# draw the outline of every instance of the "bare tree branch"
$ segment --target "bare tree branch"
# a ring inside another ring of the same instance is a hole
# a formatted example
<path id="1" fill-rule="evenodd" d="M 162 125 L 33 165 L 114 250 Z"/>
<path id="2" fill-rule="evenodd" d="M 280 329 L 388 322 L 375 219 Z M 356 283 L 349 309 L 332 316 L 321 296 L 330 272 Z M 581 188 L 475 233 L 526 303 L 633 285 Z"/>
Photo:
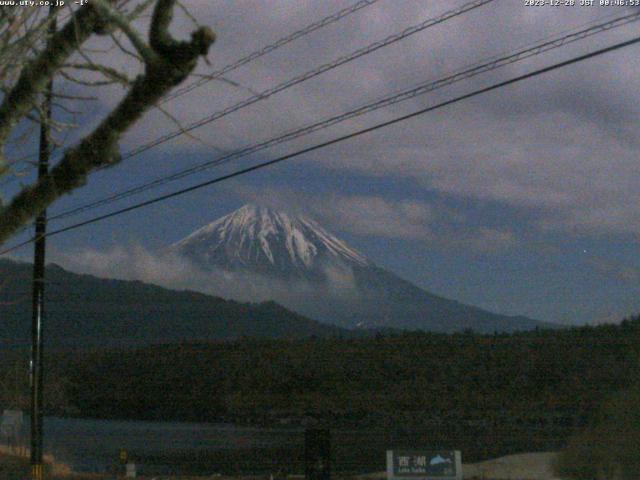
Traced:
<path id="1" fill-rule="evenodd" d="M 101 15 L 108 21 L 115 25 L 128 37 L 130 42 L 134 46 L 145 62 L 150 63 L 158 61 L 156 52 L 145 43 L 145 42 L 132 27 L 128 18 L 127 18 L 111 6 L 107 0 L 93 0 L 94 7 L 98 9 Z"/>
<path id="2" fill-rule="evenodd" d="M 78 11 L 73 20 L 68 22 L 65 27 L 53 36 L 50 47 L 46 49 L 24 67 L 16 84 L 4 99 L 0 107 L 0 146 L 4 146 L 9 134 L 20 120 L 25 116 L 32 106 L 36 95 L 42 91 L 50 79 L 61 66 L 97 28 L 101 20 L 94 8 L 82 7 Z"/>
<path id="3" fill-rule="evenodd" d="M 64 65 L 64 68 L 68 68 L 78 70 L 83 70 L 97 72 L 101 74 L 105 77 L 110 79 L 115 82 L 124 84 L 128 85 L 131 84 L 131 80 L 123 73 L 113 68 L 108 67 L 104 65 L 98 65 L 92 62 L 90 63 L 82 63 L 84 64 L 73 63 Z"/>
<path id="4" fill-rule="evenodd" d="M 149 35 L 149 44 L 155 55 L 145 55 L 145 71 L 135 79 L 129 91 L 116 107 L 98 126 L 75 147 L 68 149 L 48 177 L 24 189 L 12 199 L 10 203 L 0 211 L 0 244 L 32 218 L 61 196 L 84 184 L 89 173 L 98 168 L 118 163 L 121 158 L 118 149 L 118 143 L 122 135 L 150 108 L 164 95 L 190 75 L 196 66 L 199 57 L 207 54 L 216 37 L 208 27 L 202 27 L 193 32 L 190 41 L 176 41 L 169 32 L 175 0 L 157 0 L 153 13 Z M 26 106 L 36 91 L 41 90 L 49 77 L 36 70 L 35 65 L 41 66 L 49 76 L 62 66 L 73 50 L 97 28 L 104 30 L 105 26 L 95 9 L 80 8 L 75 22 L 71 20 L 52 42 L 52 47 L 45 58 L 40 57 L 23 72 L 16 88 L 19 92 L 12 91 L 7 98 L 11 98 L 11 106 L 0 106 L 0 144 L 4 141 L 11 130 L 5 123 L 14 125 L 18 116 L 24 116 Z M 24 84 L 24 79 L 40 82 L 30 87 Z"/>

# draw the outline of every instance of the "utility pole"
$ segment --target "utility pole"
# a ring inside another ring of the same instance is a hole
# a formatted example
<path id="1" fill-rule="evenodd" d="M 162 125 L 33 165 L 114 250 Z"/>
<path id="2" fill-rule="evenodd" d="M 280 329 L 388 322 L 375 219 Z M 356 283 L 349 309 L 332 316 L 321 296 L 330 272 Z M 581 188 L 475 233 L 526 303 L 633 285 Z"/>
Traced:
<path id="1" fill-rule="evenodd" d="M 31 446 L 30 453 L 32 480 L 43 480 L 44 473 L 43 456 L 43 325 L 44 308 L 46 231 L 47 216 L 45 208 L 37 217 L 35 223 L 35 238 L 33 280 L 32 343 L 30 365 L 31 406 L 30 410 L 31 434 Z M 44 180 L 49 173 L 50 139 L 50 124 L 52 105 L 53 77 L 45 87 L 41 116 L 38 173 L 38 180 Z M 55 8 L 52 1 L 49 10 L 50 23 L 48 27 L 47 45 L 56 29 Z"/>

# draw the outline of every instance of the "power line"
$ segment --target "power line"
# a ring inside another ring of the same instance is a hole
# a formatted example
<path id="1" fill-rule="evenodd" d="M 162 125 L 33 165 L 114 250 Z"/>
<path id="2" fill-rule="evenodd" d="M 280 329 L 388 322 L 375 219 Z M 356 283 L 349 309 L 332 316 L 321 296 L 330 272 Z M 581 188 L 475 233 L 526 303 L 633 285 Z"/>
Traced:
<path id="1" fill-rule="evenodd" d="M 338 67 L 356 59 L 422 31 L 430 27 L 441 23 L 496 0 L 475 0 L 456 8 L 407 28 L 399 33 L 393 34 L 381 40 L 327 63 L 284 82 L 278 85 L 248 98 L 240 102 L 212 114 L 185 127 L 157 138 L 151 142 L 142 145 L 122 155 L 121 161 L 138 155 L 156 146 L 166 142 L 241 109 L 251 105 L 293 86 L 315 77 L 325 72 Z M 69 215 L 66 212 L 50 219 L 58 218 Z M 97 170 L 105 169 L 109 167 L 102 167 Z"/>
<path id="2" fill-rule="evenodd" d="M 407 28 L 399 33 L 393 34 L 381 40 L 355 51 L 348 55 L 340 57 L 332 62 L 323 65 L 260 93 L 193 123 L 186 127 L 162 136 L 151 142 L 140 146 L 124 154 L 122 160 L 130 158 L 188 132 L 269 97 L 279 92 L 368 54 L 436 25 L 492 2 L 495 0 L 475 0 L 457 8 Z M 51 221 L 61 216 L 50 217 Z M 65 212 L 64 216 L 68 216 Z"/>
<path id="3" fill-rule="evenodd" d="M 122 160 L 138 155 L 152 148 L 221 118 L 272 96 L 280 92 L 366 55 L 411 36 L 424 30 L 492 2 L 496 0 L 474 0 L 455 9 L 446 12 L 437 17 L 431 18 L 407 28 L 399 33 L 393 34 L 381 40 L 320 66 L 252 96 L 192 123 L 185 127 L 161 136 L 122 155 Z"/>
<path id="4" fill-rule="evenodd" d="M 297 151 L 283 156 L 242 169 L 232 173 L 223 175 L 207 181 L 142 202 L 102 215 L 55 230 L 49 232 L 46 236 L 52 236 L 72 230 L 113 217 L 175 197 L 261 169 L 280 163 L 286 160 L 330 146 L 407 120 L 488 92 L 568 66 L 607 53 L 640 43 L 640 36 L 636 38 L 607 47 L 518 76 L 474 91 L 400 117 L 377 124 Z M 0 255 L 6 254 L 34 241 L 33 238 L 7 249 L 0 251 Z"/>
<path id="5" fill-rule="evenodd" d="M 165 103 L 169 101 L 193 90 L 204 84 L 217 79 L 223 79 L 224 75 L 298 39 L 315 31 L 332 24 L 366 7 L 371 6 L 380 0 L 360 0 L 354 4 L 304 27 L 303 28 L 277 40 L 277 41 L 247 55 L 215 71 L 203 78 L 191 84 L 178 89 L 163 98 L 161 103 Z M 29 154 L 12 162 L 17 163 L 25 159 L 33 158 L 34 154 Z"/>
<path id="6" fill-rule="evenodd" d="M 345 17 L 374 4 L 380 0 L 360 0 L 354 4 L 292 33 L 285 37 L 281 38 L 272 44 L 268 45 L 213 72 L 205 78 L 203 78 L 189 85 L 179 88 L 164 98 L 163 103 L 185 94 L 213 80 L 221 78 L 226 74 L 269 53 L 270 53 L 287 44 L 319 29 L 336 22 Z"/>
<path id="7" fill-rule="evenodd" d="M 279 136 L 222 156 L 141 185 L 107 197 L 60 213 L 51 217 L 50 221 L 68 217 L 148 190 L 160 186 L 232 160 L 246 156 L 271 147 L 329 127 L 344 121 L 415 97 L 492 70 L 535 56 L 608 30 L 640 20 L 640 12 L 621 17 L 538 44 L 517 51 L 501 57 L 492 57 L 488 62 L 475 64 L 469 68 L 463 69 L 435 81 L 421 83 L 411 89 L 400 92 L 333 117 L 285 133 Z"/>

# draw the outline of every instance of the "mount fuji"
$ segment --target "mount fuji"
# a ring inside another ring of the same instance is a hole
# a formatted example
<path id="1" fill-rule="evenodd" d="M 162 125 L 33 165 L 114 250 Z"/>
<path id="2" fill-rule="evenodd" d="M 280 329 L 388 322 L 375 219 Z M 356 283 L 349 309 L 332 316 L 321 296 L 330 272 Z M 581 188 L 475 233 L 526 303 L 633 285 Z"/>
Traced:
<path id="1" fill-rule="evenodd" d="M 169 251 L 203 271 L 222 271 L 250 283 L 254 280 L 281 286 L 273 290 L 271 299 L 306 316 L 327 323 L 349 328 L 399 329 L 452 332 L 470 329 L 479 332 L 507 332 L 555 326 L 524 317 L 500 315 L 430 293 L 378 266 L 364 255 L 335 236 L 311 219 L 253 205 L 245 205 L 236 211 L 210 223 L 169 247 Z"/>
<path id="2" fill-rule="evenodd" d="M 232 271 L 242 270 L 275 276 L 282 279 L 311 278 L 321 281 L 325 268 L 329 265 L 365 268 L 373 264 L 363 255 L 327 231 L 314 221 L 304 217 L 292 217 L 285 213 L 253 205 L 245 205 L 236 211 L 217 220 L 197 230 L 187 237 L 171 246 L 172 250 L 190 259 L 197 266 L 207 268 L 213 267 L 222 268 Z"/>

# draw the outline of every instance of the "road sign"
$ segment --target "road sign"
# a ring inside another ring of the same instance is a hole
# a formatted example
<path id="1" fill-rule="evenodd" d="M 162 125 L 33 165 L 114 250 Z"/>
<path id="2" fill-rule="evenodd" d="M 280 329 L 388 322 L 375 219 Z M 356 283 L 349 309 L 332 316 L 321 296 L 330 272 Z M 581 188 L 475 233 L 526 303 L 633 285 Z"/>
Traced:
<path id="1" fill-rule="evenodd" d="M 388 480 L 401 480 L 405 479 L 410 480 L 462 480 L 462 472 L 461 455 L 460 451 L 440 450 L 398 449 L 398 450 L 387 450 L 387 476 Z"/>
<path id="2" fill-rule="evenodd" d="M 4 435 L 11 433 L 21 432 L 23 427 L 24 421 L 24 415 L 22 411 L 16 410 L 4 410 L 2 417 L 0 421 L 0 432 Z"/>
<path id="3" fill-rule="evenodd" d="M 125 477 L 128 478 L 136 478 L 137 474 L 136 469 L 136 465 L 133 463 L 127 463 L 126 466 L 126 470 Z"/>

